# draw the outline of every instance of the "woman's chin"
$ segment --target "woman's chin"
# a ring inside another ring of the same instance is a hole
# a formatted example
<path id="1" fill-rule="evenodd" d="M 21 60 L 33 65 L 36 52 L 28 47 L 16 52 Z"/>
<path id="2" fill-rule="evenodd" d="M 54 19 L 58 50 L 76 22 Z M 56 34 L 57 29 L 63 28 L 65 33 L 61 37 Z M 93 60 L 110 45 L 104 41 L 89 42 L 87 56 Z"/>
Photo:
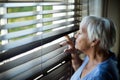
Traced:
<path id="1" fill-rule="evenodd" d="M 82 49 L 76 46 L 75 45 L 75 49 L 80 50 L 78 51 L 82 51 Z"/>
<path id="2" fill-rule="evenodd" d="M 76 46 L 74 47 L 78 50 L 81 50 Z"/>
<path id="3" fill-rule="evenodd" d="M 78 49 L 76 45 L 75 44 L 75 48 Z"/>

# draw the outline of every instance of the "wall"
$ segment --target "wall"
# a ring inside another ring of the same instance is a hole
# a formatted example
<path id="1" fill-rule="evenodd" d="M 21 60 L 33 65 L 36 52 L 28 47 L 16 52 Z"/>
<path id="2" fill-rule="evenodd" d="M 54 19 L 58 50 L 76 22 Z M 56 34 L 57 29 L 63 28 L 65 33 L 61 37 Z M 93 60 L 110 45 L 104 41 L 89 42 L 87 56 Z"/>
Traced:
<path id="1" fill-rule="evenodd" d="M 120 22 L 119 24 L 120 20 L 120 0 L 109 0 L 108 2 L 108 6 L 107 17 L 111 19 L 112 19 L 116 26 L 117 33 L 116 42 L 115 46 L 111 49 L 117 54 L 119 53 L 120 55 L 120 49 L 119 51 L 120 47 L 120 36 L 119 38 L 120 32 Z"/>

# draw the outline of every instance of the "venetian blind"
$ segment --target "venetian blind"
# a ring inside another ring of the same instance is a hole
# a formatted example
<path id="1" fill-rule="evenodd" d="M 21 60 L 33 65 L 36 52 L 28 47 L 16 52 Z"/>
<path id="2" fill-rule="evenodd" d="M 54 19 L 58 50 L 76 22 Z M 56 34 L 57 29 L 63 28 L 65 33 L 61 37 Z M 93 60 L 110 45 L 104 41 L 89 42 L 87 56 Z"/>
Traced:
<path id="1" fill-rule="evenodd" d="M 74 0 L 66 1 L 48 2 L 33 2 L 13 3 L 0 3 L 0 31 L 1 29 L 0 38 L 0 80 L 30 80 L 34 79 L 49 80 L 49 78 L 51 78 L 50 80 L 54 80 L 63 79 L 61 80 L 67 79 L 70 74 L 70 56 L 63 53 L 64 49 L 68 47 L 66 46 L 60 46 L 59 43 L 65 40 L 63 36 L 68 34 L 70 35 L 79 29 L 79 23 L 82 17 L 81 12 L 82 14 L 82 9 L 81 7 L 82 5 L 79 0 L 74 1 Z M 49 76 L 55 74 L 53 75 L 58 74 L 58 76 L 51 77 Z"/>

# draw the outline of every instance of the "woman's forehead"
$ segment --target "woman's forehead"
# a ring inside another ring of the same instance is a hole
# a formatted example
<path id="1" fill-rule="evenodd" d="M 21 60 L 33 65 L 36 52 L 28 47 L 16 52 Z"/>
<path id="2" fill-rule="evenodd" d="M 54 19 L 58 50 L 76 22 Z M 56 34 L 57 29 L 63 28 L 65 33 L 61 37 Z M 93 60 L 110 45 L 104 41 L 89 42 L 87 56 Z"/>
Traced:
<path id="1" fill-rule="evenodd" d="M 79 29 L 86 29 L 87 27 L 87 25 L 85 24 L 80 24 L 80 25 Z"/>
<path id="2" fill-rule="evenodd" d="M 84 25 L 80 25 L 79 30 L 83 31 L 87 31 L 87 28 L 85 24 Z"/>

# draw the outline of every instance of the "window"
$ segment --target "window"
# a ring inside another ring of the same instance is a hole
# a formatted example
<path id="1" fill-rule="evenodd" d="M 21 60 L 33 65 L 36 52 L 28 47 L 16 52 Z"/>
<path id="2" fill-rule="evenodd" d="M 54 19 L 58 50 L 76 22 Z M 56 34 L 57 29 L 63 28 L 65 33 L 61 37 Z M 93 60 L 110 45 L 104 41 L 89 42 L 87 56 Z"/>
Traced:
<path id="1" fill-rule="evenodd" d="M 38 80 L 36 79 L 47 80 L 50 76 L 51 80 L 66 79 L 70 77 L 71 76 L 70 57 L 70 56 L 63 53 L 63 50 L 68 46 L 60 46 L 59 43 L 65 40 L 63 36 L 67 34 L 68 34 L 72 37 L 75 31 L 77 31 L 79 27 L 79 23 L 82 16 L 81 13 L 82 12 L 80 6 L 82 6 L 82 4 L 80 4 L 80 1 L 77 2 L 73 0 L 67 0 L 69 1 L 64 1 L 44 2 L 38 2 L 40 3 L 35 2 L 11 3 L 0 3 L 0 32 L 1 30 L 0 37 L 0 79 L 22 80 L 26 79 L 31 80 Z M 51 75 L 56 75 L 57 73 L 57 76 L 51 77 Z"/>
<path id="2" fill-rule="evenodd" d="M 23 13 L 21 12 L 25 13 L 24 12 L 36 11 L 36 7 L 30 7 L 32 6 L 28 7 L 30 6 L 26 7 L 19 7 L 15 8 L 17 7 L 11 8 L 7 8 L 7 12 L 8 14 L 12 13 L 16 14 L 14 13 Z M 10 24 L 14 23 L 13 24 L 16 22 L 23 22 L 29 20 L 35 20 L 36 18 L 35 14 L 34 16 L 26 16 L 15 18 L 10 18 L 6 19 L 9 21 L 6 23 Z M 16 26 L 16 27 L 8 29 L 8 33 L 19 34 L 17 33 L 13 33 L 16 32 L 22 33 L 18 31 L 22 31 L 29 29 L 34 28 L 37 26 L 34 24 L 32 25 L 30 25 L 19 27 Z M 14 38 L 9 39 L 9 41 L 13 41 L 24 38 L 30 36 L 34 35 L 36 33 L 32 33 L 34 34 L 31 34 L 23 36 L 21 34 L 20 38 L 19 36 L 17 36 Z M 28 31 L 26 31 L 26 32 L 27 32 Z"/>

